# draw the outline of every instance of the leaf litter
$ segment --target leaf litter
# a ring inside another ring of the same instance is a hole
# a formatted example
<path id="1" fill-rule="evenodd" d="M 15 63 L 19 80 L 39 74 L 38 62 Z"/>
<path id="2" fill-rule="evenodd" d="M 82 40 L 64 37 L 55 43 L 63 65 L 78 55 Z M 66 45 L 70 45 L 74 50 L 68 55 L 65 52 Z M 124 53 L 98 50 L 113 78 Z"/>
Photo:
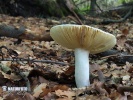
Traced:
<path id="1" fill-rule="evenodd" d="M 115 35 L 117 39 L 117 43 L 115 47 L 109 52 L 104 52 L 104 56 L 100 54 L 90 55 L 91 77 L 91 86 L 87 87 L 80 88 L 76 88 L 74 77 L 74 56 L 73 51 L 65 48 L 59 45 L 53 41 L 48 42 L 44 41 L 38 41 L 22 40 L 20 44 L 15 44 L 17 40 L 13 38 L 1 37 L 0 42 L 1 42 L 0 46 L 4 46 L 7 47 L 1 50 L 0 57 L 9 58 L 22 58 L 42 60 L 48 60 L 58 62 L 62 62 L 57 64 L 51 62 L 49 63 L 45 63 L 26 61 L 7 61 L 1 62 L 0 71 L 0 98 L 6 100 L 16 100 L 14 99 L 22 100 L 20 99 L 27 100 L 34 100 L 38 99 L 47 100 L 93 100 L 133 100 L 133 63 L 132 65 L 133 57 L 132 55 L 133 51 L 133 40 L 132 42 L 133 34 L 133 22 L 132 24 L 129 19 L 128 21 L 121 23 L 115 23 L 107 25 L 91 25 L 95 27 L 102 29 L 111 33 Z M 59 20 L 52 18 L 54 19 L 31 18 L 15 17 L 4 15 L 0 15 L 0 22 L 6 24 L 20 27 L 22 25 L 26 27 L 31 30 L 43 32 L 44 29 L 50 30 L 52 26 L 59 24 L 63 21 L 66 23 L 74 22 L 67 17 Z M 23 73 L 30 82 L 31 91 L 22 93 L 15 92 L 3 91 L 2 86 L 13 87 L 22 87 L 27 86 L 28 82 L 16 71 L 18 70 Z M 118 53 L 113 54 L 116 50 Z"/>

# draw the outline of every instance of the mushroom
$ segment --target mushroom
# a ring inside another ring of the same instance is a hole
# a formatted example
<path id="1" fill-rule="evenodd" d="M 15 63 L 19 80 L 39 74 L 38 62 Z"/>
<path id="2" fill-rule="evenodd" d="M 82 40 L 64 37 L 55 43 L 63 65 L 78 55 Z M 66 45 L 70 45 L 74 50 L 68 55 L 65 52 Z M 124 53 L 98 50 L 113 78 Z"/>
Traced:
<path id="1" fill-rule="evenodd" d="M 116 43 L 116 39 L 115 36 L 109 33 L 105 32 L 101 30 L 90 26 L 84 25 L 78 25 L 67 24 L 63 25 L 59 25 L 55 26 L 50 29 L 50 34 L 53 39 L 54 40 L 59 44 L 65 47 L 70 49 L 74 49 L 75 59 L 75 78 L 76 84 L 78 88 L 88 86 L 90 85 L 89 76 L 89 53 L 92 54 L 94 54 L 102 52 L 112 48 Z"/>

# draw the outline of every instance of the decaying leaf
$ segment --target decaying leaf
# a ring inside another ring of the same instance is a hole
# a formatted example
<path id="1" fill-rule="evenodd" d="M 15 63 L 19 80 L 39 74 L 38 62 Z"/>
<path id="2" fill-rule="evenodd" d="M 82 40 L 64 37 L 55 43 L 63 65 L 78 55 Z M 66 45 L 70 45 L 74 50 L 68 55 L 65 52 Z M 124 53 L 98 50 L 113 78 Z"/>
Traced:
<path id="1" fill-rule="evenodd" d="M 29 93 L 26 92 L 24 93 L 19 94 L 21 93 L 18 94 L 17 92 L 13 92 L 8 94 L 4 97 L 4 100 L 35 100 L 35 98 Z M 1 98 L 1 100 L 2 100 L 2 99 Z"/>
<path id="2" fill-rule="evenodd" d="M 93 88 L 97 90 L 101 95 L 108 95 L 108 93 L 103 87 L 104 84 L 101 82 L 95 81 L 93 85 Z"/>
<path id="3" fill-rule="evenodd" d="M 73 98 L 75 95 L 75 93 L 71 91 L 66 91 L 60 90 L 56 90 L 55 93 L 58 97 L 59 95 L 59 98 L 64 98 L 69 100 L 73 100 Z M 56 99 L 59 100 L 61 99 Z"/>
<path id="4" fill-rule="evenodd" d="M 3 77 L 7 79 L 9 79 L 14 81 L 18 81 L 19 80 L 23 78 L 21 77 L 20 76 L 13 73 L 9 74 L 11 75 L 5 73 L 0 70 L 0 73 L 2 73 Z"/>
<path id="5" fill-rule="evenodd" d="M 41 93 L 41 97 L 43 97 L 47 95 L 47 94 L 51 92 L 55 92 L 57 90 L 67 91 L 69 88 L 68 86 L 64 85 L 56 85 L 52 87 L 48 87 L 47 85 L 47 87 L 42 89 L 43 91 L 43 93 Z"/>
<path id="6" fill-rule="evenodd" d="M 46 88 L 47 84 L 45 83 L 43 83 L 38 86 L 36 86 L 35 90 L 34 88 L 34 92 L 33 96 L 37 98 L 38 98 L 41 93 L 43 92 L 43 88 Z"/>
<path id="7" fill-rule="evenodd" d="M 120 50 L 124 50 L 125 52 L 125 47 L 124 49 L 125 46 L 124 45 L 126 41 L 126 36 L 125 36 L 121 35 L 123 36 L 118 36 L 117 39 L 117 49 Z"/>

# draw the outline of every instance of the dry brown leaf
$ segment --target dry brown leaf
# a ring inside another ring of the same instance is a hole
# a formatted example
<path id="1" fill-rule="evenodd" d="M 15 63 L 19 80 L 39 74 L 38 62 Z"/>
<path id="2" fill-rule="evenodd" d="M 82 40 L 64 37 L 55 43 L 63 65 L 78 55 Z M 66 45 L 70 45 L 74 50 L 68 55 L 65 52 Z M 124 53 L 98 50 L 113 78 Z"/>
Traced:
<path id="1" fill-rule="evenodd" d="M 52 93 L 48 93 L 47 95 L 43 97 L 44 99 L 45 100 L 54 100 L 55 99 L 55 95 Z"/>
<path id="2" fill-rule="evenodd" d="M 121 94 L 119 93 L 115 90 L 112 90 L 109 96 L 110 99 L 111 97 L 111 100 L 116 100 L 116 98 Z"/>
<path id="3" fill-rule="evenodd" d="M 111 98 L 101 95 L 97 96 L 93 95 L 90 95 L 86 96 L 86 98 L 78 99 L 79 100 L 115 100 L 113 99 L 109 99 Z"/>
<path id="4" fill-rule="evenodd" d="M 126 95 L 124 96 L 121 95 L 117 96 L 116 100 L 128 100 Z"/>
<path id="5" fill-rule="evenodd" d="M 0 99 L 0 100 L 4 100 L 1 96 Z"/>
<path id="6" fill-rule="evenodd" d="M 18 94 L 17 92 L 13 92 L 5 96 L 3 100 L 35 100 L 35 99 L 31 94 L 26 92 L 22 94 Z M 1 98 L 0 100 L 2 100 Z"/>
<path id="7" fill-rule="evenodd" d="M 11 61 L 1 61 L 1 62 L 4 66 L 9 67 L 11 66 Z"/>
<path id="8" fill-rule="evenodd" d="M 72 75 L 73 72 L 74 74 L 75 68 L 74 66 L 69 66 L 71 67 L 67 67 L 69 68 L 65 70 L 67 71 L 63 72 L 67 75 Z"/>
<path id="9" fill-rule="evenodd" d="M 0 73 L 4 76 L 2 77 L 10 80 L 13 81 L 18 81 L 22 79 L 23 78 L 19 75 L 14 74 L 16 73 L 7 74 L 0 70 Z M 28 76 L 29 72 L 24 72 L 22 73 L 26 76 Z"/>
<path id="10" fill-rule="evenodd" d="M 12 79 L 10 80 L 16 81 L 21 79 L 23 78 L 19 76 L 14 74 L 15 73 L 11 73 L 10 75 L 5 73 L 0 70 L 0 73 L 2 73 L 3 77 L 7 79 Z"/>
<path id="11" fill-rule="evenodd" d="M 64 91 L 69 89 L 69 87 L 65 85 L 54 85 L 56 86 L 49 88 L 51 87 L 47 87 L 42 89 L 43 91 L 43 93 L 41 93 L 41 97 L 43 97 L 47 95 L 48 93 L 53 92 L 59 89 L 60 90 L 64 90 Z"/>
<path id="12" fill-rule="evenodd" d="M 18 81 L 22 79 L 22 77 L 13 73 L 10 74 L 10 79 L 14 81 Z"/>
<path id="13" fill-rule="evenodd" d="M 126 62 L 126 65 L 123 66 L 124 69 L 127 73 L 129 71 L 129 73 L 131 72 L 128 70 L 130 70 L 130 68 L 133 68 L 132 63 Z"/>
<path id="14" fill-rule="evenodd" d="M 46 88 L 41 89 L 44 91 L 40 94 L 40 97 L 44 97 L 48 95 L 48 93 L 52 92 L 51 91 L 51 88 L 46 87 Z"/>
<path id="15" fill-rule="evenodd" d="M 95 63 L 90 65 L 91 67 L 90 68 L 91 72 L 94 72 L 100 70 L 99 67 L 99 65 Z"/>
<path id="16" fill-rule="evenodd" d="M 131 53 L 133 53 L 133 41 L 132 40 L 130 41 L 126 41 L 125 44 L 126 49 Z"/>
<path id="17" fill-rule="evenodd" d="M 130 67 L 128 71 L 129 73 L 133 73 L 133 66 L 131 67 Z"/>
<path id="18" fill-rule="evenodd" d="M 52 91 L 59 90 L 57 89 L 64 90 L 65 91 L 69 89 L 69 87 L 65 85 L 55 85 L 52 89 Z"/>
<path id="19" fill-rule="evenodd" d="M 38 80 L 40 83 L 44 83 L 48 84 L 50 82 L 44 78 L 45 77 L 40 76 L 39 75 Z"/>
<path id="20" fill-rule="evenodd" d="M 122 81 L 123 85 L 130 85 L 131 84 L 130 81 L 130 76 L 128 75 L 124 75 L 126 76 L 122 76 Z"/>
<path id="21" fill-rule="evenodd" d="M 122 76 L 122 79 L 125 81 L 129 81 L 130 80 L 130 76 L 128 75 L 124 75 L 126 76 Z"/>
<path id="22" fill-rule="evenodd" d="M 100 65 L 100 70 L 104 71 L 103 72 L 108 69 L 107 63 L 103 63 L 105 64 Z"/>
<path id="23" fill-rule="evenodd" d="M 55 92 L 56 95 L 59 96 L 59 98 L 61 97 L 61 98 L 65 98 L 66 100 L 73 100 L 73 97 L 76 95 L 74 92 L 70 91 L 57 90 Z M 61 99 L 57 99 L 57 100 L 61 100 Z M 63 100 L 63 99 L 62 100 Z"/>
<path id="24" fill-rule="evenodd" d="M 1 87 L 0 87 L 0 94 L 1 96 L 3 92 L 3 88 Z M 0 100 L 1 100 L 1 99 L 0 98 Z"/>
<path id="25" fill-rule="evenodd" d="M 34 92 L 33 96 L 37 98 L 38 98 L 41 93 L 42 93 L 44 88 L 46 88 L 47 84 L 45 83 L 43 83 L 38 86 L 33 90 Z"/>
<path id="26" fill-rule="evenodd" d="M 108 95 L 108 93 L 103 87 L 104 84 L 103 83 L 96 80 L 94 80 L 93 87 L 95 89 L 102 95 Z"/>
<path id="27" fill-rule="evenodd" d="M 124 28 L 122 31 L 123 34 L 125 35 L 129 34 L 129 29 L 128 28 Z"/>
<path id="28" fill-rule="evenodd" d="M 127 39 L 126 40 L 126 36 L 120 35 L 122 36 L 118 36 L 117 39 L 117 47 L 118 45 L 117 49 L 121 51 L 122 50 L 126 51 L 125 50 L 124 45 Z"/>
<path id="29" fill-rule="evenodd" d="M 21 53 L 21 51 L 17 50 L 13 50 L 16 52 L 17 52 L 18 55 L 22 54 Z"/>

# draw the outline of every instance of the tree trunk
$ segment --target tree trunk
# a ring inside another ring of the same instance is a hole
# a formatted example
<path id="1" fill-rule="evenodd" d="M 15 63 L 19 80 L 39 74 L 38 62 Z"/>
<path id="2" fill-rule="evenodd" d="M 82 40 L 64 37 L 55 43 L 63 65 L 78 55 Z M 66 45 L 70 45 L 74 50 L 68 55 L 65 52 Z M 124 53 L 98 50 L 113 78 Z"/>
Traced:
<path id="1" fill-rule="evenodd" d="M 90 9 L 89 13 L 92 17 L 93 16 L 96 14 L 96 0 L 91 0 Z"/>
<path id="2" fill-rule="evenodd" d="M 0 0 L 0 13 L 8 14 L 12 16 L 20 16 L 27 17 L 31 16 L 40 17 L 50 17 L 48 16 L 61 17 L 66 16 L 72 14 L 72 13 L 68 8 L 66 5 L 66 0 L 12 0 L 12 3 L 11 0 Z"/>

